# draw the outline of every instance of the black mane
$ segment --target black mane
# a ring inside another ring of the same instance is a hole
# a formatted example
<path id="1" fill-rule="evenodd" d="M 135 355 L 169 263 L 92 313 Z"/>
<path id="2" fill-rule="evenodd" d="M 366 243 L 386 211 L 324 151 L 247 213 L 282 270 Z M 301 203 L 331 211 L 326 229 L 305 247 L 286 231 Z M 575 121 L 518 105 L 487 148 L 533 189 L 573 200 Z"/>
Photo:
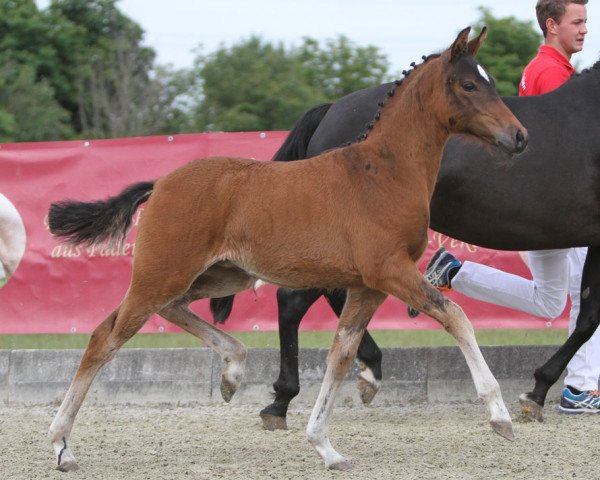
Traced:
<path id="1" fill-rule="evenodd" d="M 412 72 L 432 59 L 440 57 L 440 53 L 421 56 L 422 62 L 419 64 L 413 61 L 410 65 L 411 69 L 402 71 L 403 78 L 395 80 L 394 79 L 392 87 L 387 93 L 386 100 L 378 102 L 378 108 L 372 120 L 365 125 L 365 130 L 359 135 L 358 135 L 354 141 L 347 142 L 340 146 L 345 147 L 363 141 L 367 139 L 370 131 L 374 128 L 375 124 L 380 118 L 381 110 L 387 103 L 388 99 L 394 96 L 396 90 Z"/>

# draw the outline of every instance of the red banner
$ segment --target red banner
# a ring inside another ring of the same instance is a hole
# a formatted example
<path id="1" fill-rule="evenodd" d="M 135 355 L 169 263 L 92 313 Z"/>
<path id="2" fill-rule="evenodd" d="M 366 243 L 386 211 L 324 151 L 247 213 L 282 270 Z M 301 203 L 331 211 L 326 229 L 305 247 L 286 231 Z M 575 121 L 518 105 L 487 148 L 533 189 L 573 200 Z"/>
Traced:
<path id="1" fill-rule="evenodd" d="M 155 179 L 194 159 L 218 155 L 270 159 L 288 132 L 255 132 L 251 133 L 216 133 L 88 141 L 0 144 L 0 195 L 0 225 L 0 259 L 5 266 L 0 269 L 0 334 L 17 333 L 89 333 L 118 306 L 129 284 L 137 221 L 143 213 L 143 206 L 137 211 L 133 229 L 121 249 L 69 247 L 54 240 L 47 230 L 47 213 L 50 203 L 66 199 L 92 201 L 115 195 L 131 183 Z M 232 315 L 223 328 L 227 330 L 277 330 L 277 311 L 274 286 L 264 286 L 255 291 L 245 291 L 236 296 Z M 528 270 L 517 253 L 488 250 L 460 242 L 430 231 L 428 249 L 420 263 L 422 269 L 437 248 L 442 245 L 462 259 L 484 263 L 527 277 Z M 472 300 L 452 292 L 448 296 L 462 306 L 476 328 L 546 328 L 546 321 L 523 313 Z M 427 329 L 440 328 L 436 322 L 424 316 L 408 319 L 405 305 L 395 299 L 388 299 L 378 311 L 370 325 L 371 329 Z M 306 330 L 335 329 L 336 319 L 326 302 L 322 298 L 309 311 L 300 327 Z M 153 316 L 143 328 L 144 332 L 180 331 L 159 316 Z M 207 299 L 194 303 L 192 309 L 205 319 L 211 320 Z M 553 328 L 565 328 L 567 323 L 566 311 L 561 318 L 553 322 Z M 18 234 L 21 220 L 25 228 L 25 248 L 22 256 L 24 240 Z M 23 256 L 12 277 L 10 262 L 16 263 Z"/>

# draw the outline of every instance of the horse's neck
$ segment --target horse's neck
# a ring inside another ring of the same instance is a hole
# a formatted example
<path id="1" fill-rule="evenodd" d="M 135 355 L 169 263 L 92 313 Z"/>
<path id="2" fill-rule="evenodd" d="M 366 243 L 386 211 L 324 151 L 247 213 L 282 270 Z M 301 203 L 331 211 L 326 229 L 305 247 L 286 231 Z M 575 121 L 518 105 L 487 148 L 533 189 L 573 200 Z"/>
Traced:
<path id="1" fill-rule="evenodd" d="M 381 116 L 366 140 L 360 144 L 370 162 L 377 162 L 383 168 L 388 170 L 391 178 L 409 178 L 422 181 L 427 185 L 429 198 L 432 196 L 444 146 L 449 134 L 448 129 L 441 124 L 434 110 L 432 89 L 427 87 L 427 83 L 418 81 L 406 86 L 399 87 L 382 111 Z"/>
<path id="2" fill-rule="evenodd" d="M 600 107 L 600 64 L 598 66 L 580 74 L 575 78 L 571 79 L 560 87 L 552 92 L 547 98 L 551 98 L 554 104 L 558 104 L 566 106 L 569 110 L 570 115 L 578 113 L 573 108 L 574 103 L 578 107 L 588 108 L 595 111 Z"/>
<path id="3" fill-rule="evenodd" d="M 555 90 L 543 95 L 531 97 L 502 97 L 505 103 L 530 131 L 536 142 L 545 142 L 546 138 L 560 138 L 569 139 L 569 143 L 560 142 L 560 148 L 552 155 L 564 153 L 564 158 L 568 159 L 573 155 L 566 145 L 581 145 L 593 152 L 600 152 L 600 137 L 596 134 L 600 126 L 600 116 L 598 112 L 600 108 L 600 68 L 596 68 L 570 80 Z M 549 166 L 558 165 L 562 162 L 551 162 Z"/>

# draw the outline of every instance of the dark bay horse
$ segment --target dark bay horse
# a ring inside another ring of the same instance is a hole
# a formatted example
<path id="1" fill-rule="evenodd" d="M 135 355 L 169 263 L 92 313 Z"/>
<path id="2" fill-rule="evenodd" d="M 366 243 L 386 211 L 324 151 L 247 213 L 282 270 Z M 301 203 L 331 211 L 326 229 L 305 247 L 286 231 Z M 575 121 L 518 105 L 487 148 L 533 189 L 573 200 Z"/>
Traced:
<path id="1" fill-rule="evenodd" d="M 446 146 L 431 205 L 431 228 L 459 240 L 490 248 L 513 250 L 529 250 L 584 246 L 590 247 L 584 268 L 580 314 L 575 331 L 551 359 L 535 371 L 535 386 L 532 392 L 520 396 L 523 414 L 542 421 L 542 409 L 549 389 L 558 379 L 575 352 L 590 338 L 600 321 L 600 137 L 600 62 L 576 76 L 556 91 L 540 97 L 504 97 L 504 102 L 526 125 L 530 134 L 530 146 L 517 163 L 502 162 L 502 153 L 466 135 L 452 135 Z M 391 83 L 351 93 L 333 104 L 323 104 L 312 109 L 299 120 L 276 155 L 275 160 L 295 160 L 312 156 L 354 140 L 363 134 L 376 113 L 376 104 L 384 99 Z M 274 386 L 276 397 L 261 413 L 266 429 L 285 428 L 285 419 L 289 402 L 299 392 L 298 369 L 298 328 L 303 315 L 320 296 L 324 295 L 338 316 L 346 292 L 318 290 L 294 291 L 279 289 L 277 293 L 282 371 Z M 366 331 L 357 354 L 365 370 L 358 382 L 364 402 L 370 401 L 378 389 L 381 376 L 381 352 Z M 224 306 L 231 310 L 232 296 L 211 304 L 221 322 L 227 315 Z"/>
<path id="2" fill-rule="evenodd" d="M 485 32 L 468 42 L 469 27 L 459 34 L 451 47 L 440 55 L 432 55 L 413 69 L 391 93 L 368 137 L 359 143 L 300 162 L 264 162 L 224 157 L 193 161 L 157 181 L 134 184 L 119 195 L 105 201 L 86 203 L 69 201 L 52 204 L 49 214 L 50 232 L 75 243 L 92 244 L 100 240 L 122 241 L 137 206 L 148 201 L 138 230 L 131 283 L 122 303 L 95 329 L 77 371 L 49 431 L 60 471 L 78 468 L 71 449 L 70 434 L 75 417 L 96 374 L 140 328 L 154 312 L 197 336 L 219 353 L 225 365 L 221 393 L 227 401 L 239 386 L 247 350 L 236 340 L 202 320 L 188 309 L 189 302 L 201 298 L 225 296 L 250 287 L 259 279 L 290 288 L 346 288 L 347 298 L 329 355 L 326 373 L 307 427 L 306 436 L 329 468 L 347 469 L 350 463 L 332 447 L 328 437 L 328 425 L 336 394 L 355 355 L 365 329 L 376 309 L 390 293 L 437 320 L 456 338 L 470 368 L 477 392 L 487 405 L 493 430 L 512 440 L 512 424 L 497 383 L 480 352 L 470 322 L 459 307 L 445 298 L 422 277 L 415 264 L 426 248 L 430 202 L 445 142 L 452 132 L 468 132 L 512 154 L 524 151 L 528 133 L 497 95 L 492 81 L 473 57 L 485 37 Z"/>

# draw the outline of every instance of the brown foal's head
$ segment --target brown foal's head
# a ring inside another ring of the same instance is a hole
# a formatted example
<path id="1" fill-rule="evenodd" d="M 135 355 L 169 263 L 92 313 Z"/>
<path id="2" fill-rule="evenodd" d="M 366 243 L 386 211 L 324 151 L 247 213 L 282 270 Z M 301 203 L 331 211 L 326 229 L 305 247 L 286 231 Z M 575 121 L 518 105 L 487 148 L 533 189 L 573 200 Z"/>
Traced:
<path id="1" fill-rule="evenodd" d="M 521 153 L 527 145 L 528 132 L 500 98 L 496 90 L 494 81 L 482 66 L 473 58 L 486 37 L 486 28 L 484 27 L 479 36 L 469 41 L 470 26 L 461 31 L 450 48 L 440 55 L 442 78 L 439 87 L 434 90 L 439 102 L 445 103 L 446 108 L 441 108 L 440 120 L 452 133 L 470 133 L 488 142 L 499 146 L 509 154 Z"/>

